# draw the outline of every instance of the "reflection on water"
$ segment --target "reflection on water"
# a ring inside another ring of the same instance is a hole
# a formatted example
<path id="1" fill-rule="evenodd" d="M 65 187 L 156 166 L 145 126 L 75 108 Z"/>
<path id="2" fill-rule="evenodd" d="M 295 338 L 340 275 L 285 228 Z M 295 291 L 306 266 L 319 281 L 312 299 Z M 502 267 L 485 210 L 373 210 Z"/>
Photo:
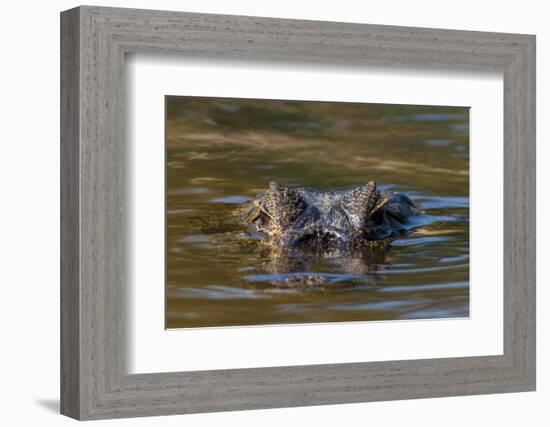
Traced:
<path id="1" fill-rule="evenodd" d="M 168 328 L 318 322 L 463 317 L 469 314 L 469 116 L 467 108 L 196 98 L 168 97 L 167 101 L 166 276 L 166 324 Z M 397 236 L 385 250 L 357 253 L 294 256 L 261 245 L 259 235 L 250 229 L 241 216 L 241 206 L 267 187 L 272 179 L 288 185 L 328 189 L 342 189 L 366 183 L 373 178 L 381 190 L 404 192 L 420 206 L 424 214 L 415 219 L 411 232 Z"/>

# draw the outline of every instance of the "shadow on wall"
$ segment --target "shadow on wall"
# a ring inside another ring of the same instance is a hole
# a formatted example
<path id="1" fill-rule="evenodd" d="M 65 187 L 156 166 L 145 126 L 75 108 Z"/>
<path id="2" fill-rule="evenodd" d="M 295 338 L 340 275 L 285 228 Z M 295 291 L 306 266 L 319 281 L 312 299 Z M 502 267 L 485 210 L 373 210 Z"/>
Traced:
<path id="1" fill-rule="evenodd" d="M 60 403 L 58 399 L 39 399 L 34 402 L 43 408 L 51 412 L 58 413 L 60 412 Z"/>

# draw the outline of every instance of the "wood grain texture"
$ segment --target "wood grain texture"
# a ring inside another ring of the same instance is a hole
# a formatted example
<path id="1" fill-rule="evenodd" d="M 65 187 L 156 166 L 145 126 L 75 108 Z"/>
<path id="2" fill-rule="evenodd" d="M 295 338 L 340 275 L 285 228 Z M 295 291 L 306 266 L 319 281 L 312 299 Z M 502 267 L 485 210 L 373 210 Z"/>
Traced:
<path id="1" fill-rule="evenodd" d="M 78 419 L 93 419 L 327 404 L 535 390 L 535 38 L 527 35 L 459 31 L 140 10 L 90 7 L 82 7 L 62 13 L 62 254 L 62 413 Z M 130 53 L 171 54 L 193 57 L 291 62 L 296 65 L 312 63 L 350 67 L 376 65 L 463 70 L 501 71 L 504 76 L 504 168 L 504 355 L 495 356 L 301 366 L 129 375 L 126 369 L 126 341 L 125 306 L 129 276 L 126 254 L 129 236 L 125 219 L 127 201 L 126 166 L 124 56 Z"/>
<path id="2" fill-rule="evenodd" d="M 61 367 L 61 412 L 73 417 L 78 417 L 80 413 L 80 372 L 79 341 L 80 337 L 79 324 L 80 313 L 79 248 L 79 143 L 79 106 L 80 86 L 79 77 L 79 10 L 71 10 L 64 14 L 61 21 L 61 109 L 60 113 L 61 121 L 60 135 L 61 139 L 60 161 L 62 166 L 61 183 L 61 243 L 61 337 L 60 341 Z"/>

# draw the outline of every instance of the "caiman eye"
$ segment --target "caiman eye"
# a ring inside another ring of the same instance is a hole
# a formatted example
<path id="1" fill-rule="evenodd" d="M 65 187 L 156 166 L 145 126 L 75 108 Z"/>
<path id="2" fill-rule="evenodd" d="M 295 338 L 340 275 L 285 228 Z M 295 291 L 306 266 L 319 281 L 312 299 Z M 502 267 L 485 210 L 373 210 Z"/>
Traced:
<path id="1" fill-rule="evenodd" d="M 259 219 L 260 219 L 261 213 L 260 209 L 259 209 L 255 206 L 249 210 L 247 215 L 247 219 L 249 223 L 253 223 Z"/>
<path id="2" fill-rule="evenodd" d="M 249 223 L 255 223 L 258 227 L 262 228 L 266 228 L 272 220 L 272 216 L 265 208 L 261 203 L 254 202 L 252 207 L 250 209 L 247 214 L 247 219 Z"/>
<path id="3" fill-rule="evenodd" d="M 266 213 L 262 212 L 260 212 L 258 219 L 258 224 L 262 227 L 267 227 L 271 221 L 271 219 Z"/>
<path id="4" fill-rule="evenodd" d="M 370 219 L 374 224 L 379 225 L 384 219 L 385 206 L 389 201 L 389 200 L 386 196 L 386 198 L 379 200 L 370 213 Z"/>

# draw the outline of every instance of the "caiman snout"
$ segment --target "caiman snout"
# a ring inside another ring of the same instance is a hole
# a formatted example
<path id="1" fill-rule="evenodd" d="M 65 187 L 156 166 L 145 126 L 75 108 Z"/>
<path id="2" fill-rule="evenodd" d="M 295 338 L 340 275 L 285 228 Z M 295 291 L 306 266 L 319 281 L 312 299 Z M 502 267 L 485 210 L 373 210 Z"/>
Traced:
<path id="1" fill-rule="evenodd" d="M 286 246 L 291 246 L 310 245 L 314 243 L 320 246 L 325 245 L 332 245 L 338 243 L 343 243 L 345 239 L 343 238 L 346 234 L 343 230 L 330 227 L 311 227 L 303 230 L 292 232 L 282 236 L 281 243 Z"/>

